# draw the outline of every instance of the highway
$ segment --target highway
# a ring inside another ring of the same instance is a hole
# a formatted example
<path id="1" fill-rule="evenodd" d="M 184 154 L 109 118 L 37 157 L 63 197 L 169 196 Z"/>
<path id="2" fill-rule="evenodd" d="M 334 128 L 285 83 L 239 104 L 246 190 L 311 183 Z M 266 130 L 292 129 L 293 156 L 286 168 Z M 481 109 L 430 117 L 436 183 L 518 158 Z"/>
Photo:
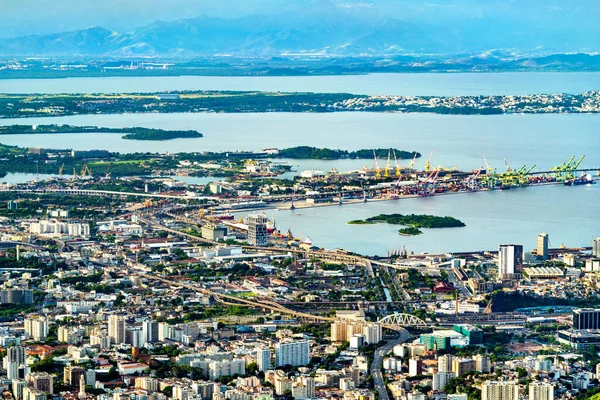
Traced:
<path id="1" fill-rule="evenodd" d="M 373 361 L 370 367 L 370 373 L 374 380 L 374 385 L 375 389 L 378 393 L 378 400 L 390 400 L 383 378 L 382 364 L 384 356 L 391 351 L 393 347 L 406 341 L 411 337 L 405 329 L 399 332 L 400 336 L 394 340 L 388 342 L 383 346 L 378 348 L 375 352 Z"/>

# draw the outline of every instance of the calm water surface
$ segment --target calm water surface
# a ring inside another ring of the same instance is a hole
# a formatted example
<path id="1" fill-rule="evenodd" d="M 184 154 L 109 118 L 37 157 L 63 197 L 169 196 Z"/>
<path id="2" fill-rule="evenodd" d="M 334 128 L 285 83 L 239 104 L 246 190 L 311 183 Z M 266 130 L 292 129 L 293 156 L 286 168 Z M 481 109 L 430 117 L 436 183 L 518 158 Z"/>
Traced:
<path id="1" fill-rule="evenodd" d="M 534 164 L 543 169 L 559 164 L 573 155 L 586 154 L 585 166 L 600 167 L 600 137 L 598 133 L 600 114 L 572 114 L 469 116 L 425 114 L 369 113 L 332 113 L 322 114 L 300 113 L 247 113 L 243 114 L 140 114 L 90 115 L 49 118 L 1 119 L 0 125 L 63 123 L 77 125 L 94 125 L 112 127 L 137 126 L 167 129 L 196 129 L 206 136 L 198 139 L 178 139 L 164 142 L 123 140 L 119 134 L 12 135 L 0 136 L 0 143 L 28 147 L 87 149 L 103 149 L 119 152 L 172 152 L 255 150 L 267 147 L 281 148 L 304 145 L 352 150 L 363 148 L 396 148 L 410 151 L 419 150 L 423 156 L 415 165 L 421 168 L 434 149 L 433 165 L 469 169 L 480 168 L 483 164 L 484 153 L 493 167 L 503 170 L 505 157 L 513 168 Z M 327 171 L 334 167 L 341 171 L 374 165 L 372 160 L 344 160 L 339 162 L 297 161 L 307 169 L 320 169 Z"/>
<path id="2" fill-rule="evenodd" d="M 275 219 L 277 228 L 285 232 L 289 227 L 296 236 L 310 237 L 315 245 L 327 248 L 344 248 L 370 255 L 383 255 L 397 246 L 406 246 L 407 251 L 437 253 L 456 251 L 493 250 L 503 243 L 523 244 L 526 252 L 536 247 L 536 237 L 541 231 L 549 234 L 551 247 L 557 247 L 563 244 L 570 246 L 590 246 L 592 238 L 600 236 L 596 212 L 600 207 L 600 183 L 592 186 L 565 187 L 557 185 L 500 191 L 471 193 L 390 201 L 371 202 L 349 205 L 320 207 L 307 209 L 267 211 L 267 217 Z M 399 226 L 386 224 L 364 225 L 348 225 L 347 221 L 391 213 L 414 214 L 426 214 L 455 217 L 464 222 L 467 227 L 439 229 L 422 229 L 423 235 L 408 237 L 398 235 Z"/>
<path id="3" fill-rule="evenodd" d="M 222 90 L 245 91 L 249 90 L 299 92 L 338 92 L 375 95 L 442 95 L 446 96 L 465 95 L 510 95 L 544 93 L 577 93 L 600 89 L 600 72 L 511 72 L 509 73 L 400 73 L 332 76 L 268 77 L 218 77 L 196 76 L 152 77 L 126 77 L 0 80 L 0 93 L 118 93 L 153 92 L 176 90 Z"/>

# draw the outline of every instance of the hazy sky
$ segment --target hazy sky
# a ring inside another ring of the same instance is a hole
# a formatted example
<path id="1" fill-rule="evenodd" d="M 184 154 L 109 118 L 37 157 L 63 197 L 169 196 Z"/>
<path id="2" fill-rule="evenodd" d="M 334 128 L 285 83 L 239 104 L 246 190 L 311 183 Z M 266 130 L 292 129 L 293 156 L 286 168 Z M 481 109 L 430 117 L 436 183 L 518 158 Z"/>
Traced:
<path id="1" fill-rule="evenodd" d="M 582 29 L 593 29 L 600 19 L 600 2 L 593 0 L 0 0 L 1 15 L 0 26 L 0 38 L 30 34 L 51 33 L 84 28 L 95 25 L 122 32 L 158 20 L 173 20 L 198 16 L 203 14 L 228 18 L 233 18 L 249 14 L 301 13 L 310 10 L 319 10 L 329 7 L 357 11 L 361 13 L 388 16 L 412 22 L 443 22 L 455 23 L 464 20 L 492 18 L 519 22 L 526 25 L 528 19 L 535 23 L 560 24 L 571 24 Z"/>

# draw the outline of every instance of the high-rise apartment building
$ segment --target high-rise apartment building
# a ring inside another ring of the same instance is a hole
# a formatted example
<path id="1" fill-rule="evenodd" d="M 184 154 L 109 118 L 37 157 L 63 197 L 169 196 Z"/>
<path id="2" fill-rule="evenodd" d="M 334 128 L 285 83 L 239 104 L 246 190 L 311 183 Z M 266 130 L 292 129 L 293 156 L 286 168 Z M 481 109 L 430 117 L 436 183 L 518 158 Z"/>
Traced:
<path id="1" fill-rule="evenodd" d="M 597 238 L 592 241 L 592 256 L 595 257 L 600 257 L 600 238 Z"/>
<path id="2" fill-rule="evenodd" d="M 38 372 L 36 373 L 32 373 L 27 375 L 26 379 L 29 384 L 34 388 L 38 390 L 43 392 L 53 394 L 53 376 L 45 372 Z"/>
<path id="3" fill-rule="evenodd" d="M 519 390 L 518 383 L 514 381 L 487 381 L 482 384 L 482 389 L 481 400 L 519 400 Z"/>
<path id="4" fill-rule="evenodd" d="M 443 355 L 439 357 L 438 358 L 438 373 L 441 372 L 452 372 L 453 370 L 453 364 L 454 356 L 450 355 Z"/>
<path id="5" fill-rule="evenodd" d="M 247 216 L 248 226 L 248 244 L 255 246 L 265 246 L 268 244 L 267 235 L 267 217 L 262 214 L 251 214 Z"/>
<path id="6" fill-rule="evenodd" d="M 296 342 L 276 343 L 275 350 L 275 367 L 281 367 L 286 365 L 297 366 L 301 366 L 308 365 L 310 361 L 310 348 L 309 341 L 300 341 Z"/>
<path id="7" fill-rule="evenodd" d="M 545 382 L 534 381 L 529 384 L 529 400 L 554 400 L 554 387 L 551 383 Z"/>
<path id="8" fill-rule="evenodd" d="M 39 316 L 35 316 L 30 318 L 26 318 L 24 322 L 24 328 L 26 333 L 36 341 L 45 341 L 47 337 L 48 333 L 48 320 L 44 317 Z"/>
<path id="9" fill-rule="evenodd" d="M 266 348 L 258 348 L 257 351 L 257 363 L 259 371 L 266 371 L 272 368 L 271 357 L 271 351 L 270 349 L 265 347 Z"/>
<path id="10" fill-rule="evenodd" d="M 118 315 L 110 315 L 108 321 L 108 336 L 112 344 L 121 344 L 125 343 L 126 339 L 126 321 L 125 317 Z"/>
<path id="11" fill-rule="evenodd" d="M 444 387 L 446 386 L 451 379 L 455 378 L 456 375 L 452 372 L 439 372 L 433 375 L 432 388 L 434 392 L 443 392 Z"/>
<path id="12" fill-rule="evenodd" d="M 143 339 L 144 343 L 153 343 L 159 341 L 159 329 L 158 322 L 147 319 L 142 322 Z"/>

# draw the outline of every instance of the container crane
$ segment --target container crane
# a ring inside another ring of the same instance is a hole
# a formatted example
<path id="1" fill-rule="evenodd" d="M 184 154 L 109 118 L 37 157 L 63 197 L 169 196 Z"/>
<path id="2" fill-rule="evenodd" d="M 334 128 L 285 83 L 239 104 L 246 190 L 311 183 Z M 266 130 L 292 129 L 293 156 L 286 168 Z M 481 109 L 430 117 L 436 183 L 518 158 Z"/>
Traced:
<path id="1" fill-rule="evenodd" d="M 418 150 L 417 149 L 414 153 L 414 156 L 412 160 L 409 165 L 409 168 L 412 169 L 413 169 L 414 165 L 415 162 L 418 154 Z"/>
<path id="2" fill-rule="evenodd" d="M 389 151 L 388 149 L 388 154 L 386 166 L 384 172 L 384 177 L 389 178 L 390 174 L 389 172 L 390 170 L 391 152 L 391 148 Z"/>
<path id="3" fill-rule="evenodd" d="M 487 160 L 485 155 L 483 155 L 483 159 L 486 166 L 486 169 L 488 174 L 492 172 L 492 169 L 490 165 Z"/>
<path id="4" fill-rule="evenodd" d="M 110 180 L 111 171 L 112 161 L 111 161 L 108 166 L 106 170 L 104 179 L 108 180 L 109 178 Z"/>
<path id="5" fill-rule="evenodd" d="M 375 150 L 373 150 L 374 160 L 374 168 L 376 172 L 375 178 L 376 177 L 377 179 L 381 178 L 381 169 L 378 162 Z"/>
<path id="6" fill-rule="evenodd" d="M 433 149 L 430 154 L 429 158 L 426 163 L 425 166 L 425 172 L 429 173 L 430 171 L 431 173 L 431 164 L 434 151 Z"/>
<path id="7" fill-rule="evenodd" d="M 397 159 L 397 157 L 394 149 L 393 153 L 395 165 L 395 176 L 399 178 L 400 176 L 401 178 L 401 167 Z"/>

